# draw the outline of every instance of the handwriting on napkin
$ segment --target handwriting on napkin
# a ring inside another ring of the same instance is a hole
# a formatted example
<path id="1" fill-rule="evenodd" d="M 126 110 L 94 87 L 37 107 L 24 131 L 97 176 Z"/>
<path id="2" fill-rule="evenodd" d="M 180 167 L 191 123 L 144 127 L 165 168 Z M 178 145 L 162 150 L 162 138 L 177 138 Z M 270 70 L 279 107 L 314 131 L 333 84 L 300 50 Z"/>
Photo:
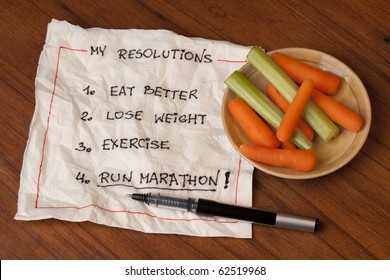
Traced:
<path id="1" fill-rule="evenodd" d="M 251 237 L 251 227 L 246 223 L 209 217 L 199 217 L 190 213 L 152 209 L 129 200 L 126 194 L 135 192 L 158 191 L 184 196 L 202 197 L 250 206 L 252 197 L 251 193 L 252 169 L 232 148 L 228 142 L 221 123 L 221 104 L 224 88 L 223 81 L 233 70 L 242 67 L 248 48 L 225 42 L 185 37 L 165 30 L 127 30 L 83 29 L 65 22 L 53 21 L 49 24 L 46 42 L 39 61 L 36 82 L 36 105 L 24 158 L 16 219 L 30 220 L 35 219 L 54 218 L 72 221 L 90 221 L 107 225 L 157 233 L 175 233 L 204 236 L 222 236 Z"/>

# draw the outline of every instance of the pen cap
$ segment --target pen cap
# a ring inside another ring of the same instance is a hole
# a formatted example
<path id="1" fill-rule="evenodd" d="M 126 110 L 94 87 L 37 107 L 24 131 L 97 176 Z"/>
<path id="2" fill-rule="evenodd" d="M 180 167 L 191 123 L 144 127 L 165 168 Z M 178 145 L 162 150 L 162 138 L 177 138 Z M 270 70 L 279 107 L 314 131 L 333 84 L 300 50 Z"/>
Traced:
<path id="1" fill-rule="evenodd" d="M 278 213 L 276 218 L 275 225 L 275 226 L 283 228 L 296 230 L 310 232 L 314 232 L 318 230 L 319 224 L 319 220 L 314 218 L 298 216 L 294 215 L 279 213 Z"/>

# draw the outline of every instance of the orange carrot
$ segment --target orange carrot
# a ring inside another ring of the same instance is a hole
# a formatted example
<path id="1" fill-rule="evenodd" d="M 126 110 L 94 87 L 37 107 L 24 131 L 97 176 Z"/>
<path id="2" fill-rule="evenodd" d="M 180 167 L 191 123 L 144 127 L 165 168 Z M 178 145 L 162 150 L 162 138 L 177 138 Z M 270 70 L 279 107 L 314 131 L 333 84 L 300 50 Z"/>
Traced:
<path id="1" fill-rule="evenodd" d="M 251 108 L 240 98 L 236 98 L 229 102 L 228 106 L 229 110 L 236 121 L 253 143 L 266 147 L 272 148 L 276 148 L 280 143 L 277 138 L 275 134 L 272 130 Z"/>
<path id="2" fill-rule="evenodd" d="M 295 81 L 300 84 L 302 83 L 304 79 L 309 78 L 313 80 L 314 84 L 314 88 L 321 90 L 329 94 L 334 94 L 336 93 L 340 83 L 340 77 L 332 73 L 325 71 L 302 62 L 283 54 L 279 53 L 274 53 L 271 57 L 279 66 L 285 73 Z"/>
<path id="3" fill-rule="evenodd" d="M 349 130 L 357 132 L 363 127 L 364 121 L 358 114 L 344 105 L 338 102 L 329 96 L 317 90 L 313 90 L 311 97 L 312 101 L 332 120 L 336 123 L 345 128 Z"/>
<path id="4" fill-rule="evenodd" d="M 312 171 L 317 163 L 317 158 L 316 154 L 310 151 L 304 150 L 282 149 L 276 149 L 263 147 L 256 145 L 246 144 L 242 144 L 239 149 L 242 155 L 252 160 L 263 163 L 275 166 L 292 168 L 297 170 L 304 171 Z"/>
<path id="5" fill-rule="evenodd" d="M 296 148 L 295 144 L 290 141 L 288 141 L 281 144 L 281 146 L 282 149 L 292 149 L 292 150 L 296 149 Z"/>
<path id="6" fill-rule="evenodd" d="M 266 88 L 267 94 L 271 101 L 285 113 L 286 113 L 287 110 L 290 104 L 279 92 L 271 83 L 267 83 Z M 308 125 L 306 121 L 301 118 L 300 118 L 297 123 L 297 127 L 301 129 L 309 140 L 312 140 L 314 137 L 314 132 L 312 128 Z"/>
<path id="7" fill-rule="evenodd" d="M 277 130 L 276 134 L 278 139 L 282 142 L 289 141 L 292 135 L 300 117 L 310 96 L 313 89 L 313 81 L 310 79 L 305 79 L 301 86 L 299 88 L 283 118 Z"/>

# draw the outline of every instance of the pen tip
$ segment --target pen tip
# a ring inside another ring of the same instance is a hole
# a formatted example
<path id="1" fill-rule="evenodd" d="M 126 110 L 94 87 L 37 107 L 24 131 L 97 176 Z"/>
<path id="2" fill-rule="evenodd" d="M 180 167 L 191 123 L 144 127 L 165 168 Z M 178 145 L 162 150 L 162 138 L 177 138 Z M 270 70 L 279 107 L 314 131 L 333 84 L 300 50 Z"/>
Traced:
<path id="1" fill-rule="evenodd" d="M 132 197 L 134 195 L 132 194 L 127 194 L 127 196 Z"/>

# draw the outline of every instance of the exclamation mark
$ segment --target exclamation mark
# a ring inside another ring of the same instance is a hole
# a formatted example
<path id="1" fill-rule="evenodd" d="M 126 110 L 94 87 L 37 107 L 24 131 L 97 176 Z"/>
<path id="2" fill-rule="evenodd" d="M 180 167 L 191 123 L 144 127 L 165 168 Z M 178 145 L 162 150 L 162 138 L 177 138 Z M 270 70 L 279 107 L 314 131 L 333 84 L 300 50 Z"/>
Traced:
<path id="1" fill-rule="evenodd" d="M 225 184 L 224 189 L 227 189 L 228 187 L 229 181 L 230 171 L 229 171 L 225 173 Z"/>

